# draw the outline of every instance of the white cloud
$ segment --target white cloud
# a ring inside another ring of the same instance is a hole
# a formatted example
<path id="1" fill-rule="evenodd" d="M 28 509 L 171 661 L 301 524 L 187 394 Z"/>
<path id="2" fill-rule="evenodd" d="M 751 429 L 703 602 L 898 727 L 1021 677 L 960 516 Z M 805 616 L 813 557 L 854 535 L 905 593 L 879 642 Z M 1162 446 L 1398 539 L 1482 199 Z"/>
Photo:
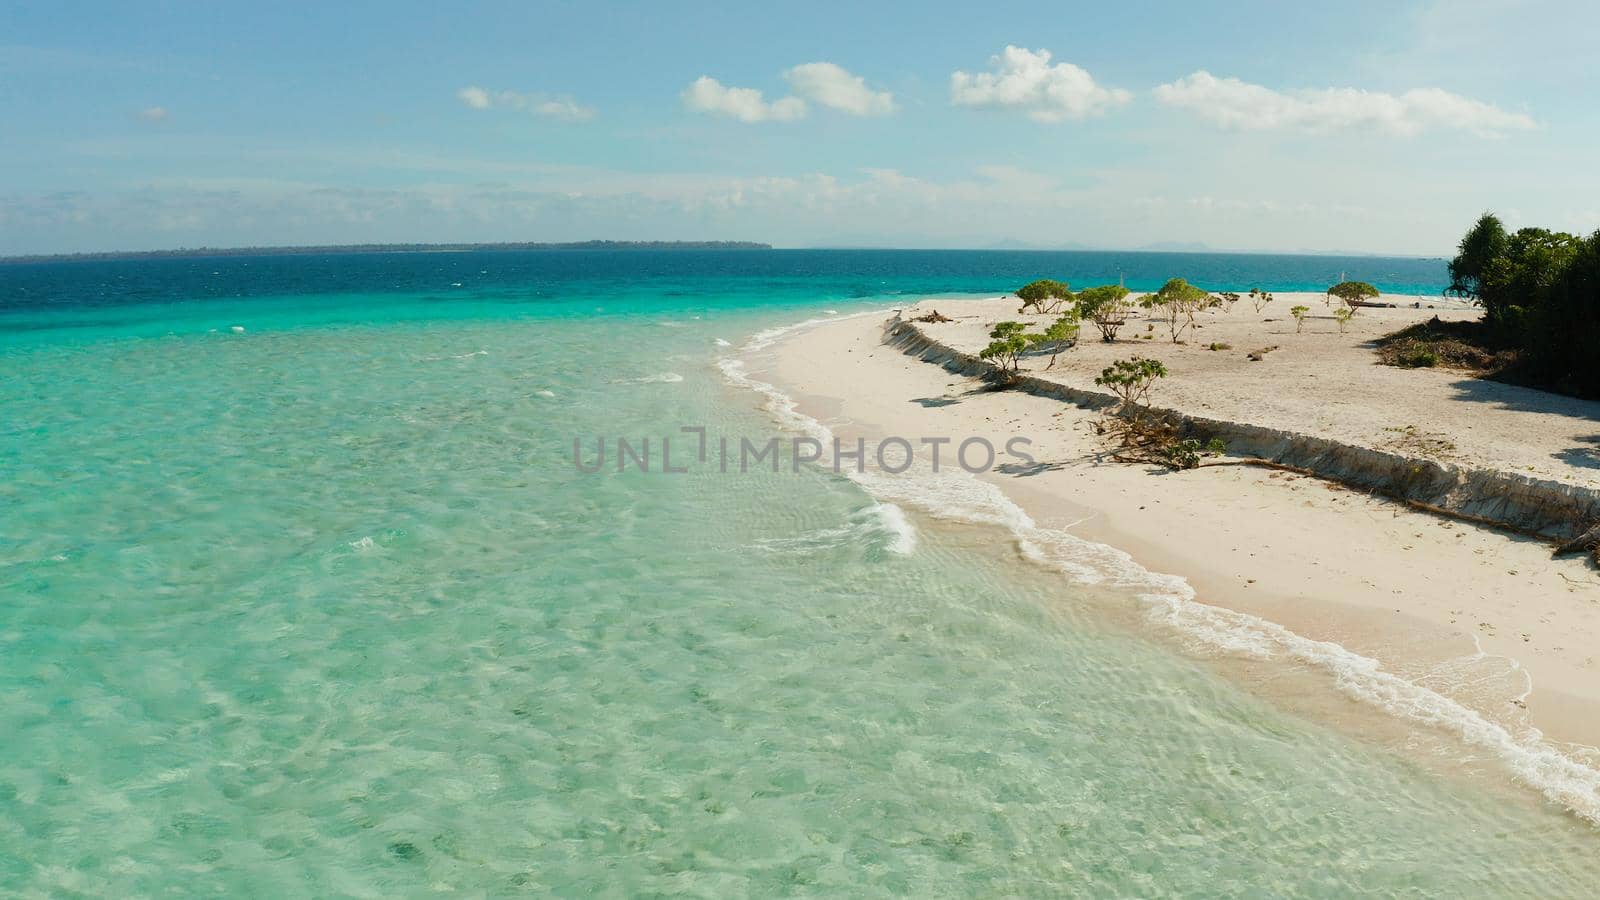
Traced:
<path id="1" fill-rule="evenodd" d="M 165 107 L 159 106 L 150 106 L 139 111 L 138 116 L 142 119 L 146 121 L 155 123 L 162 122 L 169 118 L 169 112 Z"/>
<path id="2" fill-rule="evenodd" d="M 595 112 L 592 108 L 580 106 L 570 98 L 559 97 L 536 102 L 531 107 L 532 111 L 540 115 L 571 121 L 586 121 L 593 118 Z"/>
<path id="3" fill-rule="evenodd" d="M 990 61 L 993 71 L 973 74 L 957 70 L 951 77 L 951 99 L 955 105 L 1022 110 L 1036 121 L 1055 122 L 1101 114 L 1111 107 L 1128 102 L 1132 95 L 1126 90 L 1101 86 L 1083 69 L 1070 63 L 1050 64 L 1051 54 L 1046 50 L 1035 51 L 1009 45 Z"/>
<path id="4" fill-rule="evenodd" d="M 856 76 L 839 66 L 829 62 L 815 62 L 800 65 L 788 70 L 784 76 L 795 93 L 820 105 L 859 116 L 880 116 L 892 113 L 895 108 L 892 94 L 886 91 L 878 92 L 868 88 L 863 78 Z"/>
<path id="5" fill-rule="evenodd" d="M 496 107 L 530 111 L 535 114 L 574 122 L 591 120 L 596 113 L 592 108 L 579 105 L 571 97 L 536 94 L 523 94 L 515 91 L 505 90 L 492 93 L 478 86 L 469 86 L 457 91 L 457 97 L 468 107 L 481 110 Z"/>
<path id="6" fill-rule="evenodd" d="M 729 88 L 709 76 L 701 76 L 682 93 L 682 100 L 687 108 L 695 112 L 731 117 L 749 123 L 768 121 L 789 121 L 801 118 L 808 112 L 805 101 L 797 97 L 787 97 L 769 102 L 765 100 L 761 91 L 749 88 Z"/>
<path id="7" fill-rule="evenodd" d="M 1432 129 L 1457 129 L 1484 136 L 1534 128 L 1536 123 L 1526 114 L 1512 112 L 1436 88 L 1411 89 L 1399 95 L 1351 88 L 1310 89 L 1282 92 L 1234 78 L 1218 78 L 1203 70 L 1173 82 L 1158 86 L 1153 93 L 1160 102 L 1173 107 L 1187 109 L 1220 126 L 1245 130 L 1294 130 L 1321 133 L 1350 129 L 1370 129 L 1397 135 L 1413 135 Z"/>

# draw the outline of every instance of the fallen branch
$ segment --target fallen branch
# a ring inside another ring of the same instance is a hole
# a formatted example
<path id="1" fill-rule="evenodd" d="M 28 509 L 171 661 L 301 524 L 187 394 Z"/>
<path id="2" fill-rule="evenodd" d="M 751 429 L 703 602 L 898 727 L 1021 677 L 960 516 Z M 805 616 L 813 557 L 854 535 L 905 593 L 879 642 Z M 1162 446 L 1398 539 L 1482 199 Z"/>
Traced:
<path id="1" fill-rule="evenodd" d="M 1570 541 L 1566 542 L 1556 549 L 1554 554 L 1558 556 L 1578 552 L 1589 552 L 1594 553 L 1600 550 L 1600 524 L 1597 524 Z"/>

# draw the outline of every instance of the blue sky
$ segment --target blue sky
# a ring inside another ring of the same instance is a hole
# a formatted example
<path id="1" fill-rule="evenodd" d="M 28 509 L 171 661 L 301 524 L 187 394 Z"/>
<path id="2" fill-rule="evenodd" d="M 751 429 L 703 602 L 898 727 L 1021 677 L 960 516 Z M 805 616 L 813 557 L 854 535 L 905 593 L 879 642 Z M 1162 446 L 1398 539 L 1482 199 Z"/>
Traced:
<path id="1" fill-rule="evenodd" d="M 1095 3 L 928 3 L 483 3 L 479 4 L 9 3 L 0 8 L 0 253 L 265 244 L 592 239 L 751 239 L 787 246 L 989 247 L 998 245 L 1128 247 L 1174 242 L 1223 248 L 1443 254 L 1484 208 L 1521 223 L 1585 231 L 1599 227 L 1597 7 L 1572 0 L 1435 0 L 1412 3 Z"/>

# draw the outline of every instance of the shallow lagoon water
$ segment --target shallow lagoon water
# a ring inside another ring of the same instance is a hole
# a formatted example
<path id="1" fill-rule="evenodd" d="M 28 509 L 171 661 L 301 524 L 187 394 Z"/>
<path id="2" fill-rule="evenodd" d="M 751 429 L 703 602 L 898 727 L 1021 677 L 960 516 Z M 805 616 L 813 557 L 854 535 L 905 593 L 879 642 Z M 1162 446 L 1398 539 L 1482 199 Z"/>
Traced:
<path id="1" fill-rule="evenodd" d="M 0 734 L 0 885 L 9 893 L 393 894 L 448 889 L 486 893 L 1051 895 L 1414 894 L 1585 896 L 1600 880 L 1600 833 L 1551 806 L 1514 801 L 1278 710 L 1155 640 L 1100 621 L 1088 590 L 1021 561 L 997 531 L 948 527 L 885 509 L 850 481 L 820 470 L 581 473 L 572 465 L 573 438 L 662 436 L 688 424 L 755 438 L 777 433 L 759 398 L 726 382 L 715 343 L 818 314 L 885 304 L 839 281 L 719 275 L 621 278 L 609 262 L 607 287 L 567 284 L 556 299 L 517 303 L 509 279 L 484 287 L 446 270 L 437 291 L 278 294 L 102 304 L 14 305 L 0 347 Z M 985 290 L 980 276 L 958 283 L 906 277 L 907 290 Z"/>

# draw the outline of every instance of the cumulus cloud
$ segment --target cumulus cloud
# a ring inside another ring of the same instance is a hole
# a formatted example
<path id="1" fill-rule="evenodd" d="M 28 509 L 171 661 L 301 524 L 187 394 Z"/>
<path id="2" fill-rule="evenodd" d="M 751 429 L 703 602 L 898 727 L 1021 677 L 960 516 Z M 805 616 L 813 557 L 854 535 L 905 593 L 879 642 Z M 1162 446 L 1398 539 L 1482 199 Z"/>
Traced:
<path id="1" fill-rule="evenodd" d="M 580 105 L 570 97 L 529 94 L 508 90 L 492 92 L 477 86 L 467 86 L 457 92 L 458 99 L 470 108 L 483 110 L 495 107 L 529 111 L 538 115 L 575 122 L 591 120 L 596 112 L 591 108 Z"/>
<path id="2" fill-rule="evenodd" d="M 973 74 L 959 70 L 951 75 L 951 98 L 954 105 L 1017 110 L 1040 122 L 1056 122 L 1101 114 L 1111 107 L 1128 102 L 1132 95 L 1126 90 L 1101 86 L 1083 69 L 1066 61 L 1051 65 L 1051 53 L 1045 49 L 1036 51 L 1009 45 L 990 61 L 992 71 Z"/>
<path id="3" fill-rule="evenodd" d="M 150 106 L 139 111 L 138 116 L 145 121 L 155 123 L 162 122 L 169 118 L 169 112 L 165 107 L 159 106 Z"/>
<path id="4" fill-rule="evenodd" d="M 761 91 L 749 88 L 726 87 L 710 76 L 701 76 L 682 93 L 683 104 L 691 111 L 734 118 L 744 122 L 789 121 L 801 118 L 807 113 L 807 104 L 800 97 L 787 97 L 769 102 L 765 100 Z"/>
<path id="5" fill-rule="evenodd" d="M 1452 129 L 1487 136 L 1534 128 L 1536 122 L 1525 114 L 1506 111 L 1495 106 L 1435 88 L 1412 89 L 1398 95 L 1352 88 L 1310 89 L 1282 92 L 1235 78 L 1218 78 L 1203 70 L 1154 89 L 1157 100 L 1171 107 L 1187 109 L 1221 127 L 1245 130 L 1293 130 L 1320 133 L 1354 129 L 1369 129 L 1396 135 L 1414 135 L 1427 130 Z"/>
<path id="6" fill-rule="evenodd" d="M 892 113 L 895 108 L 892 93 L 875 91 L 868 88 L 864 79 L 835 64 L 826 62 L 815 62 L 792 67 L 784 75 L 795 94 L 823 106 L 859 116 L 880 116 Z"/>

